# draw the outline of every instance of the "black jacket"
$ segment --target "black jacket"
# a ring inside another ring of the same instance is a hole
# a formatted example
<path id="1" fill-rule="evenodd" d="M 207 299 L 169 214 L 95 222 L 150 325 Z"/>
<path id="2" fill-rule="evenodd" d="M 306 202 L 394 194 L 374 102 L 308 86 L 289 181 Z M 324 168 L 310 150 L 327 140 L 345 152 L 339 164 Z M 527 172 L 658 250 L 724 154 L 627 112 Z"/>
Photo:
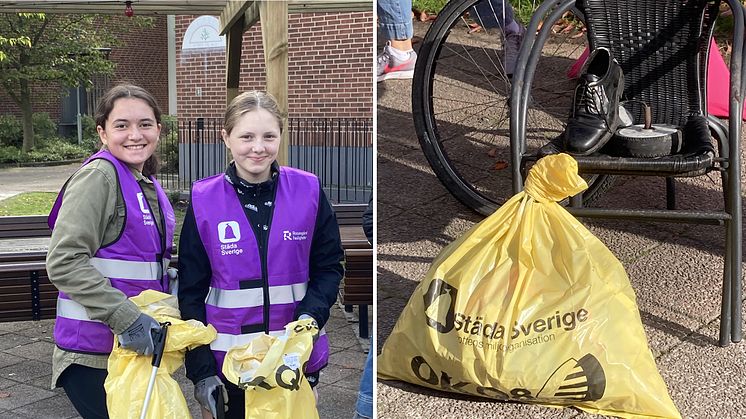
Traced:
<path id="1" fill-rule="evenodd" d="M 310 314 L 322 328 L 329 318 L 329 309 L 336 301 L 340 282 L 344 274 L 344 257 L 338 225 L 335 214 L 331 205 L 320 186 L 319 195 L 319 205 L 311 249 L 309 267 L 309 282 L 305 296 L 296 309 L 295 316 L 296 320 L 301 314 Z M 206 324 L 205 301 L 210 286 L 211 268 L 207 254 L 198 232 L 191 204 L 186 213 L 179 242 L 179 283 L 178 298 L 182 319 L 197 319 Z M 262 184 L 249 184 L 237 176 L 233 162 L 226 171 L 226 175 L 231 179 L 241 203 L 253 228 L 258 243 L 263 243 L 262 236 L 267 234 L 278 170 L 276 163 L 272 166 L 272 178 Z M 187 352 L 185 362 L 187 376 L 195 383 L 202 379 L 217 373 L 217 366 L 208 344 Z"/>

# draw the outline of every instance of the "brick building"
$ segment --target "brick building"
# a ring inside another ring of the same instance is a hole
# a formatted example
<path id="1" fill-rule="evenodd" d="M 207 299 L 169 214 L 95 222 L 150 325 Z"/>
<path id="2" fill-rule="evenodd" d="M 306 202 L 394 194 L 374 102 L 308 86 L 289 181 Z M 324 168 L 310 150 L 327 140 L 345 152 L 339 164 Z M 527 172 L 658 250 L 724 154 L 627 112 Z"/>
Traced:
<path id="1" fill-rule="evenodd" d="M 361 118 L 373 118 L 373 104 L 372 63 L 373 59 L 373 16 L 372 12 L 290 14 L 289 19 L 289 113 L 290 117 Z M 111 29 L 115 31 L 120 30 L 122 45 L 112 48 L 109 58 L 116 63 L 115 74 L 107 80 L 99 81 L 98 91 L 121 82 L 131 82 L 142 86 L 154 94 L 165 112 L 186 119 L 201 117 L 221 117 L 225 104 L 225 44 L 216 47 L 214 43 L 205 48 L 184 48 L 185 35 L 191 24 L 207 16 L 155 16 L 153 27 L 122 30 L 130 24 L 126 18 L 119 18 Z M 241 89 L 263 89 L 265 84 L 260 22 L 244 34 L 241 68 Z M 47 112 L 58 121 L 63 112 L 64 101 L 57 93 L 59 86 L 36 86 L 34 98 L 34 112 Z M 8 97 L 0 97 L 0 114 L 21 114 L 14 104 Z M 210 16 L 216 27 L 218 18 Z M 169 68 L 173 73 L 169 79 Z"/>
<path id="2" fill-rule="evenodd" d="M 87 96 L 83 90 L 82 103 L 82 113 L 91 114 L 90 109 L 94 107 L 96 95 L 99 94 L 109 86 L 117 83 L 128 82 L 138 84 L 152 93 L 165 110 L 169 100 L 169 90 L 167 80 L 169 62 L 167 53 L 168 47 L 167 20 L 165 16 L 153 17 L 153 25 L 149 27 L 136 27 L 130 18 L 117 16 L 109 26 L 109 30 L 115 31 L 117 38 L 121 41 L 121 45 L 112 48 L 108 58 L 117 63 L 114 75 L 106 78 L 98 78 L 93 81 L 96 85 Z M 33 86 L 33 101 L 34 112 L 47 112 L 59 124 L 69 122 L 76 112 L 75 106 L 77 98 L 73 97 L 76 89 L 67 90 L 58 85 Z M 12 114 L 20 117 L 21 113 L 13 101 L 0 92 L 0 114 Z M 143 45 L 150 45 L 145 49 Z"/>
<path id="3" fill-rule="evenodd" d="M 373 105 L 372 65 L 373 61 L 372 11 L 340 14 L 324 13 L 290 14 L 288 28 L 289 55 L 288 59 L 289 73 L 288 112 L 291 117 L 325 117 L 329 118 L 346 117 L 371 118 Z M 225 100 L 225 47 L 184 49 L 184 36 L 190 24 L 195 23 L 196 16 L 176 16 L 176 34 L 177 112 L 180 117 L 222 117 Z M 244 34 L 241 62 L 241 90 L 262 89 L 265 85 L 261 30 L 260 22 Z"/>
<path id="4" fill-rule="evenodd" d="M 367 194 L 372 186 L 373 48 L 373 10 L 365 12 L 312 13 L 289 14 L 288 19 L 288 113 L 290 119 L 303 119 L 289 129 L 303 127 L 304 145 L 291 139 L 291 164 L 317 173 L 329 184 L 339 185 L 346 182 L 342 177 L 349 175 L 349 166 L 355 166 L 356 185 L 363 185 L 362 194 L 356 192 L 354 200 L 367 202 Z M 225 161 L 220 156 L 224 149 L 219 137 L 226 100 L 226 61 L 225 38 L 218 35 L 218 19 L 214 16 L 153 16 L 153 26 L 138 29 L 132 20 L 118 15 L 110 26 L 122 44 L 112 48 L 108 58 L 116 63 L 115 75 L 94 79 L 94 87 L 81 94 L 81 112 L 91 114 L 97 98 L 110 86 L 123 82 L 138 84 L 153 93 L 165 114 L 175 115 L 179 121 L 178 170 L 181 190 L 193 180 L 221 171 Z M 35 86 L 34 112 L 48 112 L 66 134 L 75 133 L 77 101 L 76 89 L 66 90 L 58 86 Z M 244 34 L 241 61 L 240 90 L 265 89 L 265 73 L 260 21 Z M 21 114 L 14 103 L 0 92 L 0 114 Z M 319 161 L 307 162 L 309 155 L 320 155 L 316 149 L 330 141 L 336 146 Z M 339 163 L 343 156 L 352 156 L 354 163 Z M 353 143 L 340 143 L 341 137 L 352 138 Z"/>
<path id="5" fill-rule="evenodd" d="M 291 14 L 288 19 L 288 113 L 290 120 L 290 165 L 314 172 L 321 178 L 329 195 L 336 201 L 366 202 L 372 186 L 373 46 L 373 11 L 348 13 L 313 13 Z M 218 20 L 210 16 L 176 16 L 173 21 L 175 38 L 175 91 L 170 94 L 171 108 L 175 108 L 181 125 L 180 132 L 190 139 L 179 141 L 179 179 L 196 179 L 222 171 L 224 166 L 224 148 L 219 135 L 225 103 L 226 63 L 225 40 L 218 35 Z M 242 45 L 240 91 L 265 88 L 265 71 L 260 21 L 244 34 Z"/>

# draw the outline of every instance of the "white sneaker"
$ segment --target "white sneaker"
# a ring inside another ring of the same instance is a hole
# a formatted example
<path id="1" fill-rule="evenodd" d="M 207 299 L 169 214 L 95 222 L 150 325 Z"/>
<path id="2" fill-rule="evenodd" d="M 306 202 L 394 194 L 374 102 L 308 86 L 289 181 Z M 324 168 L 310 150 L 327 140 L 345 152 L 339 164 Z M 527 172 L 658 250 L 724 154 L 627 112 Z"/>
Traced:
<path id="1" fill-rule="evenodd" d="M 413 78 L 414 69 L 417 57 L 417 54 L 413 51 L 409 52 L 406 60 L 402 60 L 396 57 L 391 51 L 392 47 L 388 41 L 382 52 L 377 58 L 377 81 L 379 82 L 388 79 L 409 79 Z"/>

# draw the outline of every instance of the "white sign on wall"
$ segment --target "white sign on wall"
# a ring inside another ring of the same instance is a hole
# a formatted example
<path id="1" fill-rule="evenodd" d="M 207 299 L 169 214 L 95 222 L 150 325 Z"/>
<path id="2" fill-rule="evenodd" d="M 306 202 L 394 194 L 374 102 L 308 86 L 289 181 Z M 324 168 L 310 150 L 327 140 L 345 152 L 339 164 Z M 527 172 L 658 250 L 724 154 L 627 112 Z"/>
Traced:
<path id="1" fill-rule="evenodd" d="M 219 22 L 217 18 L 213 16 L 200 16 L 190 24 L 185 33 L 182 46 L 182 50 L 204 49 L 225 49 L 225 36 L 219 36 Z"/>

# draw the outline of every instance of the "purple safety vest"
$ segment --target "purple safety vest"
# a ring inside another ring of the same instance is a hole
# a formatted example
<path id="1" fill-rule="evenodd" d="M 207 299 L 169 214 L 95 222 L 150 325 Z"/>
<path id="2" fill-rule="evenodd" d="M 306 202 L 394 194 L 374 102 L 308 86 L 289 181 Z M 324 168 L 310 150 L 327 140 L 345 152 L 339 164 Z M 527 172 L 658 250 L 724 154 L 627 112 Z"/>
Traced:
<path id="1" fill-rule="evenodd" d="M 161 214 L 154 214 L 140 186 L 128 167 L 109 152 L 104 150 L 95 154 L 83 163 L 83 167 L 94 159 L 104 159 L 112 163 L 116 169 L 118 181 L 124 200 L 126 211 L 124 228 L 117 240 L 100 248 L 89 262 L 105 277 L 109 279 L 112 286 L 120 290 L 128 297 L 133 297 L 148 288 L 168 293 L 169 281 L 166 272 L 171 257 L 175 220 L 173 209 L 166 195 L 157 181 L 150 177 L 156 188 L 159 206 L 164 217 L 166 233 L 164 240 L 159 233 L 154 218 Z M 63 292 L 59 291 L 54 336 L 57 346 L 68 351 L 105 354 L 110 353 L 113 347 L 113 332 L 104 322 L 90 319 L 84 307 L 71 299 Z M 63 187 L 49 215 L 49 227 L 53 229 L 61 206 L 65 189 Z"/>
<path id="2" fill-rule="evenodd" d="M 217 329 L 218 337 L 211 345 L 221 377 L 223 360 L 227 351 L 232 347 L 246 344 L 256 337 L 266 332 L 274 336 L 282 335 L 286 324 L 294 320 L 294 310 L 305 295 L 309 279 L 309 266 L 311 246 L 319 203 L 319 180 L 314 174 L 282 166 L 277 181 L 266 250 L 266 255 L 262 256 L 253 230 L 234 188 L 223 173 L 195 182 L 192 191 L 192 205 L 198 230 L 210 262 L 212 273 L 209 292 L 206 301 L 206 320 Z M 327 364 L 329 353 L 328 339 L 323 328 L 304 371 L 311 373 L 319 370 Z"/>

